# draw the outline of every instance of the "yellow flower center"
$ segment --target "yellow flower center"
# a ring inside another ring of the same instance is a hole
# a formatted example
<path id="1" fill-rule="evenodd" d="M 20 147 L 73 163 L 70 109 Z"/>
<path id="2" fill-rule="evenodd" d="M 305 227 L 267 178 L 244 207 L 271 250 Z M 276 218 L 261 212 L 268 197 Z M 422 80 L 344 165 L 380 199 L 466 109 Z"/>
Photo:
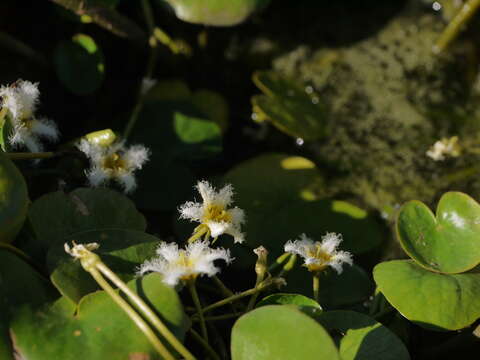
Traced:
<path id="1" fill-rule="evenodd" d="M 178 259 L 173 263 L 172 262 L 172 267 L 174 267 L 193 268 L 195 264 L 194 263 L 186 254 L 185 250 L 180 250 Z M 193 279 L 195 279 L 198 275 L 198 273 L 190 273 L 192 274 L 188 274 L 181 277 L 182 280 L 187 281 Z"/>
<path id="2" fill-rule="evenodd" d="M 113 153 L 105 158 L 103 162 L 103 167 L 110 170 L 117 172 L 119 171 L 126 170 L 126 163 L 124 159 L 117 153 Z"/>
<path id="3" fill-rule="evenodd" d="M 321 249 L 321 245 L 320 244 L 316 244 L 314 249 L 310 249 L 306 251 L 306 255 L 311 258 L 315 258 L 319 262 L 306 265 L 309 271 L 314 272 L 322 271 L 323 270 L 328 266 L 328 262 L 331 260 L 332 256 Z"/>
<path id="4" fill-rule="evenodd" d="M 225 209 L 225 208 L 215 204 L 209 204 L 206 208 L 205 213 L 202 219 L 202 222 L 205 223 L 209 221 L 222 222 L 232 223 L 232 216 Z"/>

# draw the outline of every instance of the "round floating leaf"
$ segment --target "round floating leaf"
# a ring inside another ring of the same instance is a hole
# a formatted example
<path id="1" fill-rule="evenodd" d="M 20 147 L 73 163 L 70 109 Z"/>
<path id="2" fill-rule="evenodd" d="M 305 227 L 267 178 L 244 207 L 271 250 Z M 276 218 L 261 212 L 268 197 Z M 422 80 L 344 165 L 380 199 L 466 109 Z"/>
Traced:
<path id="1" fill-rule="evenodd" d="M 233 360 L 256 359 L 268 360 L 289 359 L 327 359 L 331 360 L 340 359 L 338 351 L 333 341 L 323 327 L 314 320 L 293 307 L 278 305 L 271 305 L 258 308 L 244 315 L 237 320 L 232 330 L 231 349 Z"/>
<path id="2" fill-rule="evenodd" d="M 101 86 L 104 76 L 104 65 L 103 54 L 93 38 L 84 34 L 77 34 L 69 41 L 61 42 L 55 50 L 54 59 L 57 75 L 64 86 L 77 95 L 86 95 L 94 92 Z"/>
<path id="3" fill-rule="evenodd" d="M 35 311 L 25 308 L 17 315 L 12 323 L 11 330 L 16 340 L 16 349 L 22 358 L 28 359 L 45 360 L 57 359 L 70 360 L 78 359 L 79 355 L 83 358 L 94 360 L 101 359 L 123 359 L 146 358 L 157 359 L 158 355 L 144 335 L 105 292 L 101 291 L 88 295 L 82 299 L 77 308 L 67 299 L 63 297 L 51 306 L 41 311 Z M 164 285 L 159 274 L 151 274 L 141 279 L 132 280 L 128 285 L 154 309 L 158 312 L 164 322 L 181 341 L 188 327 L 188 322 L 177 294 L 174 289 Z"/>
<path id="4" fill-rule="evenodd" d="M 323 179 L 321 173 L 310 160 L 300 157 L 295 157 L 279 154 L 265 154 L 240 164 L 224 176 L 223 183 L 231 183 L 235 190 L 235 204 L 246 211 L 248 220 L 244 228 L 247 235 L 247 244 L 253 248 L 263 245 L 270 251 L 272 258 L 281 254 L 286 240 L 297 238 L 301 233 L 306 233 L 309 237 L 318 240 L 327 232 L 338 232 L 343 234 L 342 248 L 357 253 L 364 253 L 378 246 L 382 242 L 383 231 L 379 224 L 365 210 L 345 201 L 327 200 L 317 200 L 317 192 L 323 189 Z"/>
<path id="5" fill-rule="evenodd" d="M 340 355 L 342 360 L 407 360 L 411 358 L 405 346 L 398 337 L 387 328 L 368 316 L 363 314 L 351 311 L 330 311 L 321 313 L 315 316 L 315 319 L 321 323 L 339 344 Z"/>
<path id="6" fill-rule="evenodd" d="M 301 311 L 308 315 L 312 315 L 313 316 L 320 313 L 322 310 L 321 306 L 314 300 L 310 298 L 300 294 L 277 293 L 265 297 L 257 303 L 256 307 L 259 307 L 269 305 L 291 305 L 297 307 Z"/>
<path id="7" fill-rule="evenodd" d="M 13 350 L 9 332 L 9 323 L 11 314 L 19 307 L 25 304 L 37 306 L 51 299 L 53 293 L 52 289 L 45 279 L 40 276 L 32 267 L 20 259 L 13 253 L 0 248 L 0 305 L 2 310 L 0 312 L 0 360 L 13 360 Z"/>
<path id="8" fill-rule="evenodd" d="M 304 87 L 293 80 L 282 76 L 278 73 L 270 71 L 254 73 L 253 82 L 263 91 L 265 95 L 259 95 L 252 98 L 253 109 L 257 116 L 258 121 L 268 120 L 281 131 L 291 136 L 308 140 L 317 140 L 327 135 L 327 120 L 326 109 L 317 96 L 307 93 Z"/>
<path id="9" fill-rule="evenodd" d="M 223 132 L 225 132 L 228 126 L 229 116 L 229 109 L 228 104 L 223 96 L 215 92 L 205 89 L 200 89 L 194 93 L 191 99 L 192 103 L 218 125 Z"/>
<path id="10" fill-rule="evenodd" d="M 222 143 L 221 130 L 217 124 L 203 115 L 194 105 L 189 102 L 171 102 L 157 101 L 155 102 L 147 102 L 141 112 L 137 124 L 132 134 L 132 141 L 147 144 L 152 150 L 153 156 L 157 153 L 161 154 L 159 160 L 164 162 L 174 158 L 195 159 L 212 157 L 222 151 Z"/>
<path id="11" fill-rule="evenodd" d="M 166 0 L 174 9 L 177 17 L 182 20 L 191 23 L 218 26 L 233 26 L 242 22 L 255 11 L 264 8 L 271 0 Z"/>
<path id="12" fill-rule="evenodd" d="M 450 274 L 435 273 L 424 269 L 411 260 L 396 260 L 379 264 L 374 268 L 373 275 L 378 287 L 393 307 L 409 320 L 427 328 L 437 330 L 458 330 L 470 325 L 480 317 L 480 274 L 476 273 Z"/>
<path id="13" fill-rule="evenodd" d="M 420 265 L 431 271 L 453 274 L 467 271 L 480 264 L 480 205 L 473 199 L 464 193 L 456 192 L 448 192 L 443 195 L 438 203 L 436 217 L 426 205 L 419 201 L 414 200 L 407 203 L 400 209 L 396 224 L 396 230 L 399 241 L 407 254 Z"/>
<path id="14" fill-rule="evenodd" d="M 110 268 L 124 281 L 128 281 L 134 278 L 137 267 L 147 259 L 155 255 L 155 249 L 159 243 L 159 239 L 151 235 L 139 231 L 120 229 L 105 229 L 107 230 L 91 231 L 73 234 L 63 240 L 68 243 L 72 241 L 82 244 L 95 242 L 100 245 L 99 249 L 95 251 Z M 79 262 L 71 258 L 71 256 L 65 253 L 63 246 L 59 245 L 51 249 L 48 254 L 47 261 L 52 272 L 51 279 L 61 294 L 71 299 L 72 301 L 77 302 L 84 296 L 99 289 L 97 284 L 92 278 L 81 266 Z"/>
<path id="15" fill-rule="evenodd" d="M 10 159 L 2 152 L 0 154 L 0 192 L 2 195 L 0 198 L 0 242 L 9 242 L 13 241 L 20 230 L 26 218 L 27 214 L 29 201 L 28 196 L 26 183 L 22 175 Z"/>
<path id="16" fill-rule="evenodd" d="M 93 189 L 81 188 L 70 193 L 58 192 L 50 193 L 39 198 L 32 205 L 29 211 L 29 218 L 38 241 L 46 248 L 53 246 L 62 246 L 68 236 L 83 231 L 114 228 L 144 231 L 146 227 L 145 217 L 137 211 L 133 202 L 125 196 L 115 191 L 104 188 Z"/>
<path id="17" fill-rule="evenodd" d="M 332 269 L 327 270 L 321 274 L 319 299 L 320 303 L 324 309 L 336 309 L 365 301 L 372 293 L 374 286 L 368 274 L 360 267 L 356 265 L 351 266 L 345 265 L 340 275 Z M 283 291 L 302 294 L 308 296 L 312 296 L 312 276 L 305 267 L 298 266 L 286 275 L 287 284 Z M 299 265 L 302 261 L 300 258 L 297 261 Z"/>

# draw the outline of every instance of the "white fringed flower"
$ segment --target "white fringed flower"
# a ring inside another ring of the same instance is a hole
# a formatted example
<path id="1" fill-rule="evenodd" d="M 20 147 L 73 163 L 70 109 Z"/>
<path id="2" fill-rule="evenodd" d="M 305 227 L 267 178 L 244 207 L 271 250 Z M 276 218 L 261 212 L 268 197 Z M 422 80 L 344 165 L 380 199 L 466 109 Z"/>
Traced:
<path id="1" fill-rule="evenodd" d="M 123 142 L 117 142 L 107 146 L 103 146 L 98 144 L 92 143 L 87 140 L 81 140 L 77 147 L 90 159 L 91 167 L 86 173 L 90 185 L 96 187 L 104 184 L 111 180 L 115 181 L 121 185 L 126 193 L 133 191 L 136 187 L 136 180 L 134 174 L 136 170 L 141 169 L 144 164 L 149 159 L 149 150 L 141 145 L 134 145 L 127 149 Z"/>
<path id="2" fill-rule="evenodd" d="M 233 260 L 230 256 L 230 251 L 222 248 L 210 248 L 208 241 L 196 241 L 186 246 L 185 250 L 179 249 L 177 243 L 171 243 L 161 242 L 156 251 L 158 257 L 152 259 L 142 264 L 139 268 L 137 274 L 142 275 L 147 272 L 157 272 L 163 274 L 163 280 L 167 285 L 174 286 L 181 280 L 184 281 L 193 280 L 200 275 L 207 275 L 210 277 L 218 273 L 220 269 L 214 266 L 214 261 L 221 259 L 228 264 Z"/>
<path id="3" fill-rule="evenodd" d="M 304 258 L 304 265 L 312 272 L 319 272 L 330 266 L 336 270 L 339 275 L 342 271 L 342 264 L 346 263 L 352 266 L 353 262 L 352 256 L 349 252 L 336 250 L 342 239 L 341 234 L 332 233 L 328 233 L 322 237 L 322 242 L 315 242 L 309 238 L 304 234 L 300 235 L 300 240 L 289 241 L 285 244 L 284 251 L 299 255 Z"/>
<path id="4" fill-rule="evenodd" d="M 10 145 L 14 147 L 25 146 L 32 152 L 40 152 L 44 149 L 39 139 L 42 138 L 52 141 L 58 140 L 59 134 L 57 126 L 53 121 L 43 118 L 36 118 L 35 113 L 39 96 L 38 84 L 23 80 L 19 80 L 10 86 L 3 86 L 0 88 L 1 108 L 3 113 L 10 120 L 13 130 L 13 132 L 9 138 Z"/>
<path id="5" fill-rule="evenodd" d="M 228 209 L 232 202 L 233 192 L 233 187 L 229 184 L 225 186 L 217 192 L 207 181 L 199 181 L 196 186 L 203 200 L 203 203 L 193 202 L 185 202 L 179 209 L 181 219 L 188 219 L 192 221 L 198 222 L 202 224 L 195 229 L 195 234 L 206 234 L 206 238 L 211 237 L 216 238 L 223 234 L 228 234 L 234 237 L 234 243 L 242 243 L 245 237 L 241 230 L 241 226 L 245 221 L 245 215 L 243 210 L 237 207 Z"/>
<path id="6" fill-rule="evenodd" d="M 450 138 L 443 138 L 440 140 L 435 142 L 434 144 L 426 153 L 427 156 L 435 161 L 442 161 L 449 157 L 458 157 L 461 152 L 461 148 L 458 142 L 459 139 L 458 136 L 454 136 Z"/>

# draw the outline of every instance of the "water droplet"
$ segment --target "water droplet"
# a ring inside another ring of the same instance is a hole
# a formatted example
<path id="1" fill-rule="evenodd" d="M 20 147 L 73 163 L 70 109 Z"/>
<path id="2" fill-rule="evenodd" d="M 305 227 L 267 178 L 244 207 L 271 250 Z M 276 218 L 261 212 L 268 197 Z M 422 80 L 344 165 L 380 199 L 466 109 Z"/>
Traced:
<path id="1" fill-rule="evenodd" d="M 304 143 L 304 139 L 300 138 L 298 138 L 296 139 L 296 143 L 298 146 L 302 146 Z"/>
<path id="2" fill-rule="evenodd" d="M 435 11 L 440 11 L 442 9 L 442 5 L 438 2 L 434 2 L 432 5 L 432 9 Z"/>
<path id="3" fill-rule="evenodd" d="M 251 114 L 251 119 L 254 121 L 258 120 L 258 114 L 254 113 Z"/>
<path id="4" fill-rule="evenodd" d="M 306 86 L 305 91 L 307 94 L 312 94 L 314 90 L 312 86 Z"/>

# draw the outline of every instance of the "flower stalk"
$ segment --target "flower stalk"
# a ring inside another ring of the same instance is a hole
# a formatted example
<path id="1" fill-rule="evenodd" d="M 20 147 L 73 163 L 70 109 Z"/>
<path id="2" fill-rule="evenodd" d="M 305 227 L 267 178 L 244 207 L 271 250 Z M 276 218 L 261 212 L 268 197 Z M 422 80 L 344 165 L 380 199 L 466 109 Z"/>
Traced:
<path id="1" fill-rule="evenodd" d="M 195 280 L 191 280 L 187 284 L 193 300 L 195 307 L 197 311 L 200 322 L 200 325 L 203 338 L 208 345 L 208 333 L 206 325 L 204 315 L 203 317 L 202 307 L 196 288 L 195 284 Z"/>
<path id="2" fill-rule="evenodd" d="M 103 263 L 98 255 L 94 254 L 91 250 L 98 248 L 98 244 L 95 243 L 83 245 L 74 243 L 72 248 L 65 243 L 65 251 L 74 257 L 80 260 L 82 267 L 93 276 L 97 282 L 128 315 L 135 323 L 159 352 L 162 351 L 167 355 L 160 354 L 167 359 L 174 359 L 168 351 L 161 350 L 158 342 L 163 346 L 158 338 L 146 323 L 124 299 L 120 297 L 117 293 L 103 277 L 102 274 L 115 284 L 119 289 L 125 293 L 128 297 L 158 331 L 172 346 L 177 351 L 187 360 L 195 360 L 195 358 L 171 332 L 145 302 L 134 292 L 112 271 Z M 154 339 L 148 330 L 152 331 Z"/>

